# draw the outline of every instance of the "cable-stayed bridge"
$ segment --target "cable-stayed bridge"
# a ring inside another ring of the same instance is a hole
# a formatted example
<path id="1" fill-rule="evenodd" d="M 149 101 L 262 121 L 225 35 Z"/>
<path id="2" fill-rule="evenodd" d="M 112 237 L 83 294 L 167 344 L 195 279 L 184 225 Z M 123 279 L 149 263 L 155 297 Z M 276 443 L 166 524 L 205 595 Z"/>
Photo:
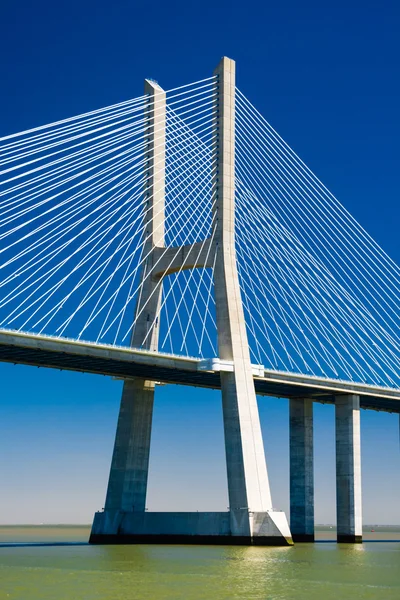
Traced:
<path id="1" fill-rule="evenodd" d="M 398 304 L 399 268 L 371 238 L 236 87 L 234 62 L 223 58 L 212 77 L 165 92 L 158 84 L 148 79 L 142 97 L 0 139 L 0 360 L 113 375 L 125 380 L 105 510 L 96 514 L 91 541 L 148 541 L 160 539 L 238 543 L 285 543 L 292 539 L 285 515 L 272 507 L 255 394 L 290 397 L 291 467 L 291 530 L 296 540 L 313 540 L 312 401 L 336 403 L 338 540 L 361 540 L 361 481 L 359 447 L 359 406 L 400 413 L 400 346 Z M 226 513 L 146 513 L 145 508 L 153 399 L 156 382 L 196 385 L 222 389 L 230 510 Z"/>

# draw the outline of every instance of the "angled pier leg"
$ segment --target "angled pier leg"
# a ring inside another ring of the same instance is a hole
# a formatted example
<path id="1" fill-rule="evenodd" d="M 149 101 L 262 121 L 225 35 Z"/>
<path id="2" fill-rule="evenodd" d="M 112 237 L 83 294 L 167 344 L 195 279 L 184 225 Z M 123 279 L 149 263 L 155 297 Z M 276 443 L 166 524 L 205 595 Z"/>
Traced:
<path id="1" fill-rule="evenodd" d="M 305 398 L 290 399 L 289 407 L 290 413 L 290 526 L 294 542 L 314 542 L 314 484 L 313 461 L 313 400 Z"/>
<path id="2" fill-rule="evenodd" d="M 335 397 L 336 433 L 336 473 L 337 515 L 337 542 L 362 543 L 362 508 L 361 485 L 361 456 L 360 433 L 360 401 L 358 395 L 339 395 Z"/>
<path id="3" fill-rule="evenodd" d="M 90 541 L 98 541 L 102 536 L 118 535 L 123 521 L 127 513 L 138 512 L 144 513 L 145 509 L 155 383 L 139 378 L 124 381 L 123 390 L 105 506 L 105 513 L 96 513 Z M 143 251 L 145 259 L 141 272 L 142 286 L 136 308 L 134 326 L 131 339 L 131 346 L 154 350 L 158 350 L 159 325 L 157 321 L 162 295 L 162 279 L 150 276 L 155 258 L 154 249 L 164 247 L 165 170 L 165 140 L 166 94 L 156 83 L 145 80 L 145 93 L 148 97 L 148 103 L 144 113 L 147 118 L 146 142 L 145 199 L 147 210 L 144 224 L 146 240 Z"/>
<path id="4" fill-rule="evenodd" d="M 234 366 L 233 372 L 221 372 L 221 382 L 231 526 L 231 534 L 259 544 L 281 544 L 292 543 L 290 531 L 284 513 L 273 511 L 253 377 L 236 263 L 235 236 L 235 62 L 223 57 L 215 72 L 218 78 L 218 122 L 216 152 L 215 156 L 216 166 L 215 187 L 216 199 L 213 224 L 216 230 L 217 251 L 214 276 L 219 355 L 221 359 L 232 361 Z"/>

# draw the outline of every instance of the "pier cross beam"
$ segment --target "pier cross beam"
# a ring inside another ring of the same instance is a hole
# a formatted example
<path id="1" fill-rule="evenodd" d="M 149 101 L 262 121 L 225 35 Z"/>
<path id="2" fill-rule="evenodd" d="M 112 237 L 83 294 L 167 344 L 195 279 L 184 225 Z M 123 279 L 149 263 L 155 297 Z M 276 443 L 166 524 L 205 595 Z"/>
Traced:
<path id="1" fill-rule="evenodd" d="M 145 511 L 154 390 L 155 382 L 137 378 L 125 381 L 123 391 L 104 513 L 96 513 L 90 541 L 145 541 L 155 540 L 208 542 L 223 538 L 223 543 L 292 544 L 290 531 L 284 512 L 273 510 L 269 484 L 237 269 L 235 245 L 235 62 L 224 57 L 215 70 L 218 90 L 216 105 L 216 138 L 214 146 L 213 188 L 214 192 L 213 223 L 214 236 L 205 241 L 182 246 L 179 253 L 176 247 L 166 248 L 164 242 L 166 98 L 164 91 L 154 82 L 146 80 L 145 91 L 148 97 L 146 145 L 145 200 L 148 204 L 146 261 L 143 267 L 141 293 L 137 303 L 135 325 L 131 340 L 132 347 L 141 347 L 145 338 L 145 349 L 157 351 L 159 326 L 157 316 L 160 312 L 163 278 L 182 269 L 213 267 L 219 357 L 233 364 L 233 372 L 221 372 L 221 381 L 229 502 L 229 513 L 150 513 Z M 150 336 L 148 332 L 149 323 L 154 324 Z"/>

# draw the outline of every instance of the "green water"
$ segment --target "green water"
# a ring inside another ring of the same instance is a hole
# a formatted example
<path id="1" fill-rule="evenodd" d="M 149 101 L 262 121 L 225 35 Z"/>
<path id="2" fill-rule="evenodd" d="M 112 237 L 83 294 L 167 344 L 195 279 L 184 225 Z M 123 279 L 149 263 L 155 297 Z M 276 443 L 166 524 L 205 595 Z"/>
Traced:
<path id="1" fill-rule="evenodd" d="M 400 542 L 392 541 L 366 542 L 362 545 L 338 545 L 332 542 L 298 545 L 292 548 L 279 548 L 146 545 L 130 546 L 90 546 L 86 544 L 88 529 L 76 527 L 0 527 L 0 599 L 27 600 L 215 600 L 245 599 L 250 600 L 328 600 L 365 599 L 400 600 Z M 400 538 L 400 528 L 371 531 L 368 536 L 376 540 Z M 43 542 L 50 545 L 22 545 L 25 542 Z M 330 531 L 320 532 L 319 537 L 329 537 Z M 70 543 L 64 546 L 54 545 L 61 542 Z M 11 541 L 20 545 L 6 546 Z"/>

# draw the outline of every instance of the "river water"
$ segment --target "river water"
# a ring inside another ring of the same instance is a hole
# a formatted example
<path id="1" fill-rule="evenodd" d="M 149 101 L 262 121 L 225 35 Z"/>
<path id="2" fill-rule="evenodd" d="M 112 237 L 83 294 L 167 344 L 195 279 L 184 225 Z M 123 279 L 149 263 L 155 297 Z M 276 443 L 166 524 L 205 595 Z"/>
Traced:
<path id="1" fill-rule="evenodd" d="M 300 544 L 289 548 L 259 547 L 144 545 L 130 546 L 91 546 L 86 543 L 89 531 L 87 527 L 0 527 L 0 600 L 235 600 L 351 600 L 400 600 L 400 540 L 400 528 L 378 528 L 366 534 L 372 540 L 360 545 L 338 545 L 329 539 L 335 534 L 332 529 L 318 531 L 318 537 L 327 540 L 312 544 Z"/>

